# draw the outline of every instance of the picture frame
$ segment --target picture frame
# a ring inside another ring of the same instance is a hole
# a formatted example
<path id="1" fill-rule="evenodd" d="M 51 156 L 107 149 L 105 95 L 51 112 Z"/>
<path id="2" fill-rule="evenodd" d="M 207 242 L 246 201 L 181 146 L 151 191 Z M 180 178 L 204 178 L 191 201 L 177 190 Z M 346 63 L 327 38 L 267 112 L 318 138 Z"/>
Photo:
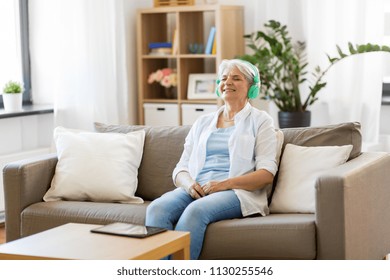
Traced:
<path id="1" fill-rule="evenodd" d="M 214 73 L 203 73 L 201 74 L 189 74 L 189 76 L 187 96 L 188 99 L 216 99 L 217 97 L 216 92 L 215 94 L 216 84 L 216 76 L 218 76 Z"/>

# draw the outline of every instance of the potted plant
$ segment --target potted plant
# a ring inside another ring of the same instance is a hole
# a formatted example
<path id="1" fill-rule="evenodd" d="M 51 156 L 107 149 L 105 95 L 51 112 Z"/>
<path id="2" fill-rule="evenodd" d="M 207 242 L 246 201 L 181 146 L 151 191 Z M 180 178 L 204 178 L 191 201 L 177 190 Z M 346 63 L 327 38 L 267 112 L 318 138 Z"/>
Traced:
<path id="1" fill-rule="evenodd" d="M 13 81 L 8 81 L 10 82 L 6 83 L 3 89 L 3 99 L 4 107 L 5 111 L 10 112 L 21 111 L 22 109 L 22 99 L 23 87 L 21 83 Z"/>
<path id="2" fill-rule="evenodd" d="M 265 31 L 259 31 L 243 36 L 247 41 L 247 46 L 254 52 L 251 54 L 245 54 L 239 58 L 246 60 L 257 66 L 259 70 L 262 84 L 260 91 L 262 99 L 272 100 L 279 109 L 278 117 L 280 127 L 310 126 L 310 111 L 308 111 L 308 107 L 318 100 L 317 95 L 320 90 L 326 86 L 326 82 L 322 80 L 324 76 L 333 65 L 345 58 L 354 55 L 368 52 L 381 51 L 390 52 L 389 46 L 381 46 L 370 44 L 358 45 L 348 44 L 348 51 L 344 52 L 336 45 L 339 56 L 333 57 L 328 56 L 329 65 L 323 71 L 318 65 L 312 72 L 312 77 L 315 79 L 310 81 L 306 79 L 308 73 L 306 69 L 308 64 L 306 60 L 305 51 L 306 46 L 304 42 L 294 42 L 293 43 L 286 26 L 275 20 L 271 20 L 264 24 Z M 302 83 L 308 83 L 309 92 L 306 98 L 302 98 L 300 88 Z"/>

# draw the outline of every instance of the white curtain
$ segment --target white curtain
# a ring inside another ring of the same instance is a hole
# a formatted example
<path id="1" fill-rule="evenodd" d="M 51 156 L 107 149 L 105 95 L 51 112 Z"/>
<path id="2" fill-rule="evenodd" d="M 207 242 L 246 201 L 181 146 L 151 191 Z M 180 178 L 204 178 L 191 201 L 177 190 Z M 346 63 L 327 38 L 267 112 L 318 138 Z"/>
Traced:
<path id="1" fill-rule="evenodd" d="M 313 70 L 318 64 L 323 70 L 327 67 L 328 63 L 326 54 L 337 55 L 336 44 L 346 51 L 348 42 L 356 44 L 373 43 L 382 45 L 384 35 L 384 2 L 388 0 L 261 0 L 242 1 L 245 5 L 245 13 L 250 17 L 245 19 L 246 28 L 245 32 L 249 33 L 263 28 L 263 23 L 273 18 L 287 25 L 291 36 L 295 40 L 301 40 L 307 43 L 308 70 Z M 383 64 L 390 61 L 390 54 L 376 53 L 348 58 L 333 66 L 324 79 L 328 85 L 317 94 L 320 100 L 311 107 L 313 126 L 352 121 L 360 122 L 362 126 L 363 140 L 365 148 L 378 142 L 383 72 Z M 277 108 L 270 102 L 268 109 L 271 115 L 277 120 Z M 303 94 L 307 94 L 307 87 L 302 87 Z"/>
<path id="2" fill-rule="evenodd" d="M 121 0 L 29 0 L 32 78 L 34 90 L 33 94 L 35 103 L 42 103 L 53 102 L 55 109 L 55 126 L 59 125 L 72 128 L 92 130 L 94 121 L 110 123 L 127 123 L 129 114 L 127 56 L 125 26 L 126 22 L 125 13 L 125 1 Z"/>
<path id="3" fill-rule="evenodd" d="M 381 101 L 384 61 L 390 62 L 390 53 L 370 53 L 347 58 L 333 66 L 324 78 L 328 85 L 319 93 L 320 102 L 312 108 L 314 113 L 313 124 L 337 123 L 349 121 L 358 121 L 362 124 L 363 148 L 368 149 L 378 143 L 379 135 Z M 306 36 L 308 44 L 308 55 L 311 68 L 318 64 L 324 69 L 329 65 L 325 52 L 332 56 L 337 55 L 336 44 L 346 51 L 348 50 L 348 42 L 355 44 L 361 44 L 370 43 L 382 45 L 384 37 L 384 0 L 379 0 L 308 0 L 306 8 Z M 317 114 L 316 110 L 325 105 L 326 110 L 322 110 L 322 114 Z"/>

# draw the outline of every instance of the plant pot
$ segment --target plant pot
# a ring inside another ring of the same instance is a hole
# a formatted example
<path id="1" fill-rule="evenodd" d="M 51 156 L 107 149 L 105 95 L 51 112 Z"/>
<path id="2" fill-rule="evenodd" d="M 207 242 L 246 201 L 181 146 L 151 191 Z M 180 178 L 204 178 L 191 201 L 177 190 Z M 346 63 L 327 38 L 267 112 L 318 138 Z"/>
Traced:
<path id="1" fill-rule="evenodd" d="M 3 100 L 4 108 L 6 112 L 15 112 L 22 111 L 22 93 L 3 93 L 2 96 L 3 96 Z"/>
<path id="2" fill-rule="evenodd" d="M 281 128 L 302 127 L 306 127 L 310 126 L 311 120 L 311 113 L 310 111 L 298 112 L 287 112 L 279 111 L 278 114 L 279 127 Z"/>

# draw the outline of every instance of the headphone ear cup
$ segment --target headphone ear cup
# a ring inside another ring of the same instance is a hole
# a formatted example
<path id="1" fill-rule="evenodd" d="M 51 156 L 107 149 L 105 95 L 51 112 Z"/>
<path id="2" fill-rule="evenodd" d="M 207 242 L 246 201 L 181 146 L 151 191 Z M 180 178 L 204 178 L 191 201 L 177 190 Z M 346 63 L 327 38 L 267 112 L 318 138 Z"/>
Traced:
<path id="1" fill-rule="evenodd" d="M 257 68 L 253 65 L 249 63 L 253 69 L 254 68 L 256 68 L 256 70 L 254 69 L 255 75 L 253 78 L 253 80 L 254 84 L 252 85 L 248 91 L 248 95 L 246 96 L 250 99 L 253 99 L 257 97 L 259 95 L 260 91 L 259 85 L 260 83 L 260 78 L 258 74 Z"/>
<path id="2" fill-rule="evenodd" d="M 250 99 L 252 99 L 256 98 L 259 94 L 259 87 L 256 85 L 252 85 L 248 91 L 247 97 Z"/>
<path id="3" fill-rule="evenodd" d="M 220 81 L 218 78 L 216 81 L 216 87 L 215 92 L 218 97 L 220 97 L 220 93 L 218 88 Z"/>

